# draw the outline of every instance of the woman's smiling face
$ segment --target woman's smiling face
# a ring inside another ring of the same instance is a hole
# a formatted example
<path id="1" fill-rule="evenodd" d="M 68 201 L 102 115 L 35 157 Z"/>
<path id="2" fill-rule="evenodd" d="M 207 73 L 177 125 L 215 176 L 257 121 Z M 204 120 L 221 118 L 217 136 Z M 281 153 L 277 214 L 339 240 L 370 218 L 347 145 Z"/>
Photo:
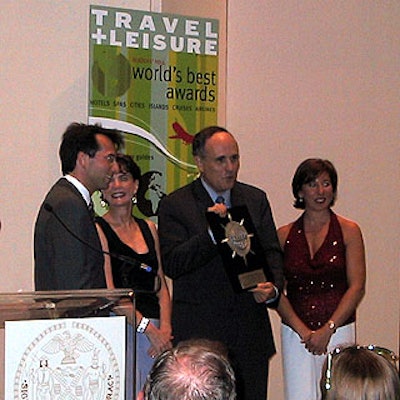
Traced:
<path id="1" fill-rule="evenodd" d="M 109 184 L 108 188 L 102 191 L 105 199 L 108 202 L 110 206 L 116 206 L 125 205 L 129 203 L 131 204 L 132 199 L 137 192 L 138 188 L 139 182 L 138 180 L 134 180 L 131 174 L 120 169 L 120 171 L 114 174 Z"/>
<path id="2" fill-rule="evenodd" d="M 302 189 L 299 193 L 299 197 L 303 197 L 305 204 L 306 209 L 315 208 L 319 209 L 324 208 L 329 208 L 332 204 L 334 197 L 333 186 L 329 175 L 327 172 L 323 172 L 311 181 L 302 185 Z"/>

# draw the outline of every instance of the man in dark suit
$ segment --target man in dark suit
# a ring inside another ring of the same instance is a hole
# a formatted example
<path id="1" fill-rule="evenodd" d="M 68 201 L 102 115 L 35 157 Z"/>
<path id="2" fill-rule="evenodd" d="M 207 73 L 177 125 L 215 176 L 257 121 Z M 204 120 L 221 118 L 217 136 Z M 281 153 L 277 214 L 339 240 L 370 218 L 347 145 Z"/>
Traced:
<path id="1" fill-rule="evenodd" d="M 93 218 L 93 205 L 91 201 L 91 195 L 95 190 L 106 189 L 117 167 L 115 161 L 116 151 L 122 144 L 122 135 L 117 131 L 103 128 L 99 126 L 74 123 L 68 126 L 63 136 L 59 152 L 64 176 L 57 181 L 47 194 L 39 211 L 35 226 L 34 239 L 34 246 L 35 268 L 34 274 L 36 290 L 64 290 L 106 288 L 105 276 L 103 268 L 104 258 L 101 252 L 101 246 Z"/>
<path id="2" fill-rule="evenodd" d="M 240 162 L 238 144 L 232 135 L 223 128 L 214 126 L 203 129 L 195 137 L 193 144 L 193 155 L 200 174 L 200 178 L 169 195 L 161 201 L 159 212 L 159 233 L 164 271 L 173 281 L 173 334 L 176 342 L 192 338 L 204 338 L 220 341 L 227 345 L 236 373 L 238 398 L 249 400 L 265 400 L 267 393 L 268 367 L 269 359 L 275 352 L 275 348 L 266 304 L 271 307 L 277 306 L 283 283 L 282 256 L 270 207 L 265 193 L 259 189 L 236 180 Z M 225 270 L 223 261 L 206 220 L 206 212 L 213 212 L 221 216 L 225 216 L 229 207 L 246 206 L 250 215 L 262 248 L 265 273 L 269 270 L 273 276 L 273 282 L 260 282 L 255 289 L 239 293 L 233 290 Z M 216 198 L 221 196 L 225 199 L 225 204 L 217 204 Z"/>

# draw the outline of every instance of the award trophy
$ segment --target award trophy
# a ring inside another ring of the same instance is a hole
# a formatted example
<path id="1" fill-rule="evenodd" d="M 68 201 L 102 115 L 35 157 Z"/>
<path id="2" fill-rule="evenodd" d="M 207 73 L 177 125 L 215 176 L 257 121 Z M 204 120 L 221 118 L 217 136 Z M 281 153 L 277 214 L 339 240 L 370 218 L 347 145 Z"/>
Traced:
<path id="1" fill-rule="evenodd" d="M 223 218 L 217 214 L 212 212 L 206 212 L 206 217 L 217 244 L 218 250 L 223 260 L 224 267 L 233 287 L 234 291 L 238 293 L 254 288 L 259 283 L 267 281 L 272 281 L 272 275 L 269 270 L 264 254 L 248 210 L 246 206 L 237 206 L 227 210 L 227 216 Z"/>

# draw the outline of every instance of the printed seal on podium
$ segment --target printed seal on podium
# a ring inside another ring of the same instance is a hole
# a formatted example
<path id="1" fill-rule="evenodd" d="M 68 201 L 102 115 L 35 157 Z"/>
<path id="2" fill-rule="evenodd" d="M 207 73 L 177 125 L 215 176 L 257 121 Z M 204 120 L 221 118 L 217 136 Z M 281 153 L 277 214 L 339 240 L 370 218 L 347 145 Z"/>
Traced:
<path id="1" fill-rule="evenodd" d="M 27 331 L 24 335 L 29 335 L 29 326 L 39 323 L 42 327 L 40 333 L 34 333 L 18 362 L 13 381 L 14 399 L 65 399 L 98 399 L 103 398 L 120 400 L 124 398 L 124 365 L 120 365 L 119 359 L 114 352 L 112 340 L 104 336 L 97 327 L 95 319 L 101 324 L 116 323 L 120 317 L 106 318 L 69 319 L 34 321 L 14 321 L 10 324 L 24 324 L 23 328 Z M 115 325 L 111 328 L 115 329 Z"/>

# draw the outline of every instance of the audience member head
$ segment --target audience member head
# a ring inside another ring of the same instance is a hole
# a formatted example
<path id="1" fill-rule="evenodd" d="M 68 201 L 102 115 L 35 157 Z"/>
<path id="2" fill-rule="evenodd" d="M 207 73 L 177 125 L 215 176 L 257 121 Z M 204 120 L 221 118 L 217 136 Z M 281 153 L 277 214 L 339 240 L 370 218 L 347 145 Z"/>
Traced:
<path id="1" fill-rule="evenodd" d="M 395 363 L 396 356 L 389 350 L 373 346 L 362 347 L 360 346 L 354 346 L 341 349 L 337 349 L 328 355 L 323 371 L 321 382 L 322 400 L 400 400 L 400 382 L 398 373 Z"/>
<path id="2" fill-rule="evenodd" d="M 144 400 L 232 400 L 236 399 L 234 372 L 228 360 L 226 350 L 221 343 L 200 339 L 181 342 L 174 348 L 166 351 L 159 356 L 148 376 L 144 388 Z"/>
<path id="3" fill-rule="evenodd" d="M 330 161 L 317 158 L 311 158 L 303 161 L 297 168 L 292 181 L 292 192 L 295 198 L 294 206 L 295 208 L 304 209 L 305 205 L 300 196 L 299 195 L 303 185 L 307 184 L 313 181 L 318 178 L 321 173 L 326 172 L 329 176 L 331 181 L 333 192 L 333 199 L 330 205 L 333 206 L 335 202 L 337 191 L 338 178 L 336 169 Z"/>
<path id="4" fill-rule="evenodd" d="M 195 135 L 192 150 L 193 156 L 202 178 L 215 192 L 222 193 L 233 188 L 235 183 L 240 165 L 239 150 L 238 145 L 233 135 L 224 128 L 216 126 L 212 126 L 203 129 Z"/>

